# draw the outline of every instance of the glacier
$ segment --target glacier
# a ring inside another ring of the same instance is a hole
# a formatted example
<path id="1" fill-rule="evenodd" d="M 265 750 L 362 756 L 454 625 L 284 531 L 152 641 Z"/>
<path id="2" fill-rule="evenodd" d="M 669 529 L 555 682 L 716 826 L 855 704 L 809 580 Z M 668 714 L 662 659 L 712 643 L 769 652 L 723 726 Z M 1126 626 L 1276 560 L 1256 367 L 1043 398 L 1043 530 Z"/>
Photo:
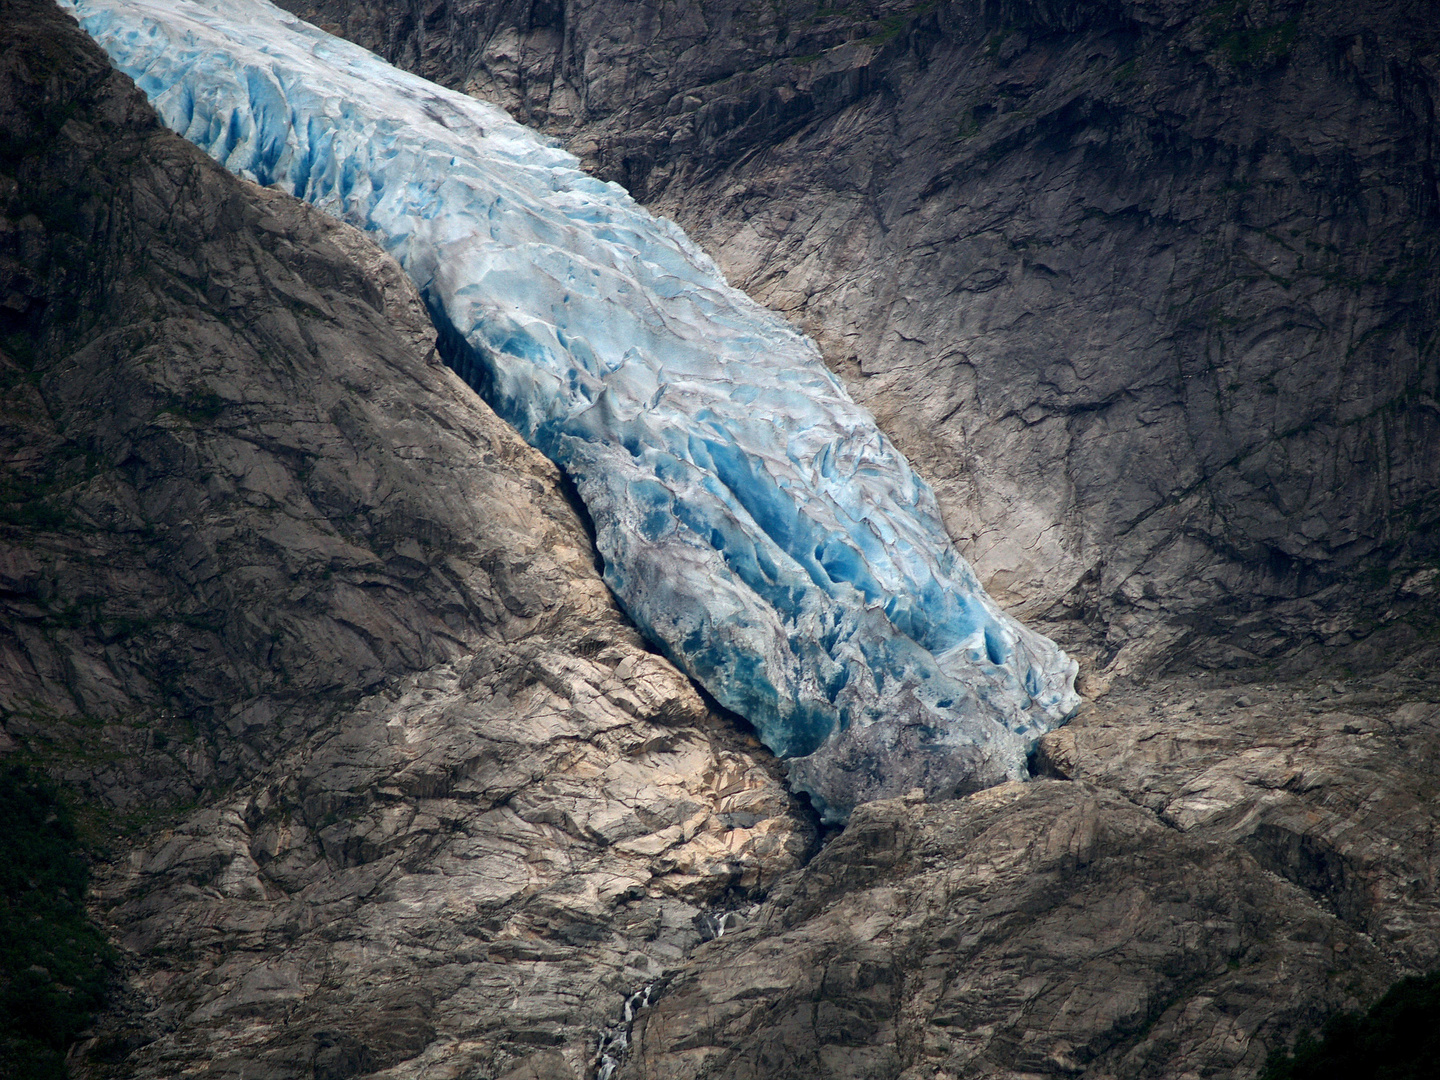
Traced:
<path id="1" fill-rule="evenodd" d="M 857 802 L 920 790 L 941 799 L 1026 774 L 1025 757 L 1037 738 L 1074 712 L 1076 665 L 1055 644 L 1004 614 L 986 593 L 943 529 L 934 494 L 826 367 L 812 341 L 726 283 L 718 268 L 672 222 L 650 215 L 621 188 L 584 174 L 575 158 L 498 109 L 415 77 L 260 0 L 62 0 L 84 28 L 149 98 L 164 122 L 238 175 L 293 194 L 369 232 L 409 273 L 431 310 L 453 366 L 496 410 L 570 477 L 593 521 L 606 581 L 627 613 L 666 654 L 725 706 L 749 721 L 828 820 L 842 820 Z"/>

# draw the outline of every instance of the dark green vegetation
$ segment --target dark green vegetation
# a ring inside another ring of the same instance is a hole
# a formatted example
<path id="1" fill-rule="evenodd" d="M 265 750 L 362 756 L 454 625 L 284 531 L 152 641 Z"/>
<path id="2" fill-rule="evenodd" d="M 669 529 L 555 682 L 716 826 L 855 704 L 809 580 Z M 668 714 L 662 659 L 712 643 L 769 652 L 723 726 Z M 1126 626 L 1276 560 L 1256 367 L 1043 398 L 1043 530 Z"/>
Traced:
<path id="1" fill-rule="evenodd" d="M 51 785 L 12 765 L 0 770 L 0 954 L 0 1074 L 12 1080 L 48 1080 L 65 1076 L 64 1051 L 103 1001 L 113 959 L 112 949 L 86 916 L 83 900 L 90 875 L 71 816 Z"/>
<path id="2" fill-rule="evenodd" d="M 1342 1013 L 1331 1018 L 1324 1026 L 1320 1040 L 1303 1034 L 1292 1052 L 1273 1055 L 1260 1080 L 1431 1080 L 1440 1068 L 1440 971 L 1426 976 L 1406 978 L 1394 985 L 1366 1014 Z"/>
<path id="3" fill-rule="evenodd" d="M 1252 12 L 1246 0 L 1230 0 L 1211 9 L 1203 15 L 1202 34 L 1209 49 L 1225 57 L 1233 67 L 1254 69 L 1287 58 L 1291 52 L 1298 24 L 1297 17 L 1273 24 L 1267 22 L 1264 11 Z"/>

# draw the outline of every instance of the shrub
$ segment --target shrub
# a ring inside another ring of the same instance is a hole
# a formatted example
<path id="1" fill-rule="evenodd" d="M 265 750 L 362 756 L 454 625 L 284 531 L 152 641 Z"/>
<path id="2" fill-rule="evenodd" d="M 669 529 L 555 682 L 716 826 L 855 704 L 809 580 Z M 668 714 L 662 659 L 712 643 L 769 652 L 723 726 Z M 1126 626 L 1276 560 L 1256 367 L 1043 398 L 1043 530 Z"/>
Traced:
<path id="1" fill-rule="evenodd" d="M 0 1075 L 16 1080 L 63 1080 L 65 1051 L 102 1003 L 113 963 L 113 951 L 99 930 L 88 920 L 84 904 L 89 872 L 70 813 L 49 783 L 14 765 L 0 769 L 0 906 Z"/>
<path id="2" fill-rule="evenodd" d="M 1324 1026 L 1320 1040 L 1303 1034 L 1292 1052 L 1277 1052 L 1267 1063 L 1260 1080 L 1434 1080 L 1440 1060 L 1440 970 L 1423 977 L 1409 977 L 1395 984 L 1366 1014 L 1345 1012 L 1332 1017 Z"/>

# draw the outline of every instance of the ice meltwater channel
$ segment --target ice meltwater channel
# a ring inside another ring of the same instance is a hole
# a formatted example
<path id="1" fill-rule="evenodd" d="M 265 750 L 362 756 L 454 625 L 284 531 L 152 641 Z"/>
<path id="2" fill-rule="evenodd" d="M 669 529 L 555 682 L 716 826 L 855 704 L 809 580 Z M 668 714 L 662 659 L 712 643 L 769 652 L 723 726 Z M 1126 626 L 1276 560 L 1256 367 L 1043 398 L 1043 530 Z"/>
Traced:
<path id="1" fill-rule="evenodd" d="M 240 176 L 287 191 L 371 233 L 416 282 L 448 342 L 454 365 L 502 416 L 569 475 L 593 518 L 607 582 L 636 624 L 721 703 L 748 719 L 829 819 L 842 819 L 856 802 L 920 789 L 938 798 L 1024 775 L 1026 750 L 1073 711 L 1075 664 L 1048 639 L 1018 624 L 994 604 L 948 539 L 932 492 L 824 364 L 814 345 L 778 316 L 727 285 L 718 269 L 672 222 L 650 215 L 621 188 L 586 175 L 572 156 L 494 107 L 419 79 L 260 0 L 65 0 L 82 25 L 148 96 L 165 122 Z"/>

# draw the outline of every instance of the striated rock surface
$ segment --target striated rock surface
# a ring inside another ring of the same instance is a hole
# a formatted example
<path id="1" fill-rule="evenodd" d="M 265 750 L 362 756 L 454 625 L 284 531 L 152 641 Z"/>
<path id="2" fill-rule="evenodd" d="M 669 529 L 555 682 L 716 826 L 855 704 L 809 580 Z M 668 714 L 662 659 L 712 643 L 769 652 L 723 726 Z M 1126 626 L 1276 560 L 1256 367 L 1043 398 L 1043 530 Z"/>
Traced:
<path id="1" fill-rule="evenodd" d="M 3 7 L 0 126 L 6 141 L 0 225 L 5 374 L 0 697 L 6 742 L 87 796 L 95 829 L 112 835 L 113 860 L 100 868 L 96 912 L 129 957 L 120 1004 L 75 1056 L 78 1075 L 215 1076 L 496 1075 L 533 1058 L 555 1075 L 581 1075 L 624 998 L 700 940 L 693 919 L 714 900 L 763 888 L 804 857 L 812 835 L 759 744 L 713 713 L 674 666 L 647 650 L 599 580 L 590 539 L 550 467 L 439 363 L 425 310 L 397 266 L 358 233 L 288 199 L 236 180 L 160 126 L 132 85 L 50 4 L 18 2 Z"/>
<path id="2" fill-rule="evenodd" d="M 1440 966 L 1440 852 L 1434 835 L 1437 806 L 1436 754 L 1440 754 L 1440 693 L 1430 675 L 1437 652 L 1433 646 L 1382 676 L 1366 679 L 1322 677 L 1288 683 L 1217 684 L 1207 680 L 1179 679 L 1156 686 L 1119 688 L 1103 699 L 1076 724 L 1042 743 L 1038 765 L 1041 772 L 1101 785 L 1120 794 L 1183 833 L 1214 837 L 1247 850 L 1267 869 L 1311 893 L 1322 906 L 1365 935 L 1408 970 L 1428 971 Z"/>
<path id="3" fill-rule="evenodd" d="M 756 913 L 750 925 L 703 947 L 636 1024 L 636 1052 L 625 1075 L 649 1077 L 816 1077 L 1251 1076 L 1263 1062 L 1265 1040 L 1280 1026 L 1373 994 L 1391 980 L 1391 970 L 1372 944 L 1289 883 L 1262 872 L 1244 848 L 1176 831 L 1118 795 L 1085 784 L 1041 780 L 991 789 L 954 804 L 874 802 L 857 811 L 845 833 Z"/>
<path id="4" fill-rule="evenodd" d="M 368 701 L 277 760 L 241 792 L 211 802 L 110 868 L 98 899 L 121 944 L 137 958 L 127 990 L 140 1001 L 135 1029 L 105 1030 L 81 1054 L 102 1060 L 130 1040 L 145 1039 L 117 1071 L 124 1076 L 417 1076 L 497 1075 L 540 1054 L 553 1076 L 583 1076 L 596 1050 L 596 1036 L 619 1012 L 623 998 L 675 965 L 701 937 L 695 921 L 712 900 L 764 888 L 805 854 L 806 832 L 775 776 L 657 658 L 612 644 L 586 660 L 562 640 L 482 649 L 467 664 L 431 669 Z"/>
<path id="5" fill-rule="evenodd" d="M 1002 789 L 944 805 L 870 804 L 818 858 L 656 988 L 623 1075 L 657 1077 L 1253 1076 L 1270 1048 L 1395 977 L 1436 963 L 1434 850 L 1436 407 L 1436 167 L 1437 26 L 1425 4 L 980 3 L 817 5 L 439 2 L 422 5 L 293 0 L 292 8 L 430 78 L 485 97 L 560 136 L 596 170 L 687 227 L 735 281 L 812 332 L 856 396 L 935 485 L 949 528 L 992 591 L 1095 660 L 1080 684 L 1095 704 L 1042 742 L 1036 768 L 1071 781 Z"/>
<path id="6" fill-rule="evenodd" d="M 880 2 L 852 5 L 586 0 L 540 4 L 461 0 L 395 4 L 348 0 L 291 0 L 288 6 L 433 79 L 489 98 L 557 134 L 597 170 L 686 227 L 737 283 L 811 332 L 857 398 L 935 486 L 948 527 L 991 591 L 1020 616 L 1085 621 L 1054 632 L 1119 671 L 1198 654 L 1219 665 L 1279 656 L 1316 637 L 1320 614 L 1266 626 L 1268 604 L 1309 596 L 1369 560 L 1413 568 L 1435 554 L 1440 368 L 1434 329 L 1440 308 L 1436 98 L 1440 96 L 1440 32 L 1429 3 L 1308 2 Z"/>
<path id="7" fill-rule="evenodd" d="M 1114 690 L 1082 717 L 1042 740 L 1040 768 L 1051 777 L 934 805 L 893 801 L 867 804 L 809 866 L 788 878 L 742 928 L 701 949 L 654 993 L 658 1002 L 636 1022 L 636 1052 L 623 1076 L 652 1078 L 867 1077 L 1254 1077 L 1269 1051 L 1337 1010 L 1368 1003 L 1401 972 L 1432 969 L 1439 949 L 1434 763 L 1440 748 L 1440 693 L 1408 672 L 1375 680 L 1227 686 L 1196 678 Z"/>
<path id="8" fill-rule="evenodd" d="M 349 30 L 430 74 L 481 57 L 462 79 L 559 130 L 593 137 L 590 156 L 692 225 L 751 287 L 835 328 L 829 357 L 889 365 L 851 380 L 893 394 L 892 431 L 924 430 L 957 535 L 989 513 L 1016 543 L 971 546 L 992 579 L 1035 610 L 1089 618 L 1108 671 L 1086 673 L 1087 710 L 1040 743 L 1035 780 L 944 803 L 871 802 L 817 854 L 765 754 L 642 645 L 599 583 L 589 538 L 548 467 L 432 360 L 432 333 L 394 265 L 348 228 L 226 176 L 166 132 L 66 19 L 37 0 L 0 5 L 0 454 L 0 748 L 35 759 L 86 797 L 94 828 L 111 836 L 94 909 L 127 952 L 123 991 L 71 1062 L 77 1076 L 428 1077 L 588 1080 L 629 993 L 652 986 L 616 1077 L 1252 1077 L 1271 1048 L 1437 959 L 1437 569 L 1426 564 L 1433 281 L 1393 270 L 1429 242 L 1430 24 L 1404 8 L 999 5 L 978 25 L 955 5 L 840 13 L 702 6 L 347 6 Z M 1226 436 L 1271 447 L 1270 458 L 1235 458 L 1174 499 L 1167 472 L 1210 451 L 1161 452 L 1213 427 L 1179 357 L 1206 340 L 1237 366 Z M 894 185 L 934 179 L 934 145 L 893 153 L 902 102 L 955 127 L 956 169 L 908 215 Z M 1067 464 L 1070 489 L 1048 494 L 948 449 L 959 433 Z M 900 300 L 958 322 L 966 363 L 916 341 Z M 1030 333 L 1094 364 L 1084 383 L 1045 382 Z M 1073 399 L 1111 377 L 1095 406 L 1025 420 L 1038 380 Z M 1233 272 L 1290 242 L 1317 276 Z M 1244 215 L 1299 206 L 1320 233 L 1258 232 Z M 1042 259 L 1032 226 L 1043 209 L 1075 228 Z M 1272 440 L 1260 412 L 1285 405 L 1316 424 Z M 1156 300 L 1168 288 L 1221 313 L 1197 325 Z M 1220 676 L 1196 668 L 1264 656 L 1277 663 Z M 704 153 L 662 126 L 691 116 Z M 1200 278 L 1153 273 L 1166 249 Z M 1293 347 L 1315 311 L 1314 351 Z"/>

